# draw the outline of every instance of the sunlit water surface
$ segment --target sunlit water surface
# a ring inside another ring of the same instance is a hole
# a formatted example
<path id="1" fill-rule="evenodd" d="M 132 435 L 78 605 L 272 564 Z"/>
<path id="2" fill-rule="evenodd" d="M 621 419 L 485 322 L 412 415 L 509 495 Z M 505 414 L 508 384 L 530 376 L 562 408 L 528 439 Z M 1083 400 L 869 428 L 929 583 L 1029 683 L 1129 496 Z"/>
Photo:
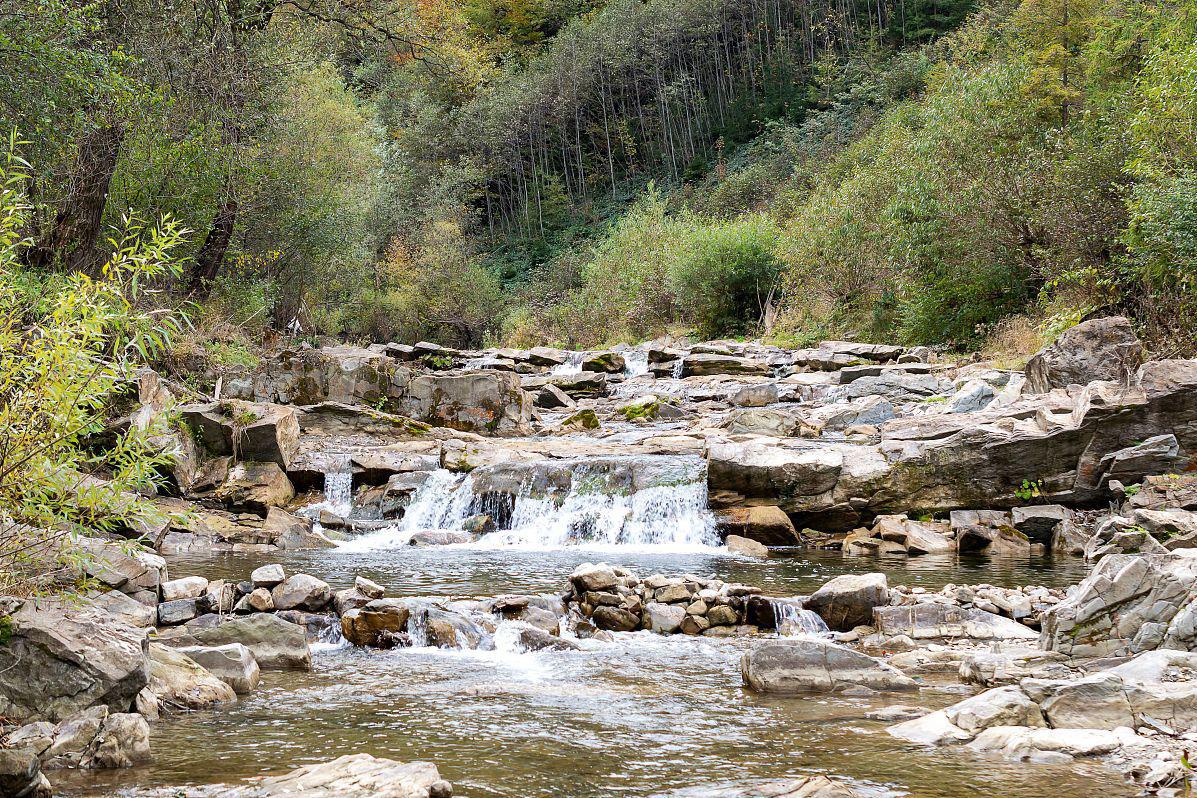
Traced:
<path id="1" fill-rule="evenodd" d="M 743 690 L 738 660 L 756 641 L 654 636 L 640 631 L 587 651 L 538 653 L 336 649 L 317 652 L 312 673 L 266 672 L 260 689 L 231 706 L 164 719 L 153 727 L 154 764 L 127 771 L 62 775 L 55 783 L 72 795 L 131 795 L 146 787 L 198 785 L 233 782 L 355 752 L 432 761 L 466 798 L 664 796 L 703 786 L 755 784 L 765 780 L 822 772 L 846 778 L 873 794 L 957 797 L 985 794 L 1007 798 L 1085 798 L 1136 794 L 1115 773 L 1091 761 L 1066 766 L 1018 764 L 956 748 L 932 750 L 904 745 L 884 734 L 884 723 L 864 718 L 871 709 L 900 702 L 935 708 L 960 699 L 959 687 L 929 685 L 920 695 L 894 698 L 761 697 Z M 754 584 L 775 595 L 806 594 L 834 575 L 881 570 L 895 583 L 937 588 L 948 582 L 1067 585 L 1084 576 L 1084 565 L 1075 560 L 852 559 L 836 553 L 805 553 L 764 561 L 728 557 L 716 551 L 425 549 L 349 553 L 341 550 L 171 559 L 172 577 L 198 573 L 213 578 L 244 579 L 255 566 L 280 559 L 290 572 L 306 571 L 342 588 L 360 573 L 386 586 L 389 595 L 491 595 L 514 592 L 557 592 L 578 562 L 603 560 L 633 568 L 638 574 L 687 572 Z"/>

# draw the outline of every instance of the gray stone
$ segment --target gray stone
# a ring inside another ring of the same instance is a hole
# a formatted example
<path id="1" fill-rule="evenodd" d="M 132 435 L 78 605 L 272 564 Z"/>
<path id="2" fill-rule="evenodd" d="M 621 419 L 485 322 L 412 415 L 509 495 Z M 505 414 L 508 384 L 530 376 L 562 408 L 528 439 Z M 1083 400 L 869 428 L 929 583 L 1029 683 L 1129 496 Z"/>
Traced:
<path id="1" fill-rule="evenodd" d="M 235 693 L 229 686 L 180 650 L 157 643 L 150 643 L 148 651 L 150 677 L 148 689 L 155 696 L 158 709 L 166 712 L 205 709 L 219 703 L 235 700 Z"/>
<path id="2" fill-rule="evenodd" d="M 682 621 L 686 616 L 686 608 L 679 605 L 650 602 L 644 605 L 644 626 L 647 630 L 661 634 L 672 634 L 680 630 Z"/>
<path id="3" fill-rule="evenodd" d="M 234 643 L 218 646 L 190 646 L 177 649 L 178 652 L 187 656 L 226 684 L 238 694 L 248 694 L 260 683 L 260 669 L 253 655 L 248 648 L 241 644 Z"/>
<path id="4" fill-rule="evenodd" d="M 805 608 L 821 616 L 831 630 L 838 631 L 848 631 L 858 626 L 871 624 L 873 620 L 873 608 L 889 604 L 889 594 L 886 576 L 880 572 L 861 575 L 844 575 L 834 578 L 822 586 L 805 601 Z"/>
<path id="5" fill-rule="evenodd" d="M 915 682 L 891 666 L 871 657 L 837 644 L 812 638 L 795 640 L 779 640 L 766 643 L 743 655 L 742 670 L 745 684 L 754 690 L 773 693 L 840 692 L 858 687 L 884 691 L 904 691 L 917 689 Z"/>
<path id="6" fill-rule="evenodd" d="M 220 646 L 239 642 L 251 651 L 260 668 L 265 670 L 278 669 L 311 669 L 311 656 L 304 629 L 275 615 L 264 612 L 225 620 L 209 628 L 186 628 L 187 633 L 174 637 L 164 638 L 162 642 L 176 647 L 197 645 L 210 646 Z"/>
<path id="7" fill-rule="evenodd" d="M 1073 384 L 1084 385 L 1096 380 L 1107 380 L 1125 385 L 1130 383 L 1132 376 L 1143 361 L 1143 348 L 1126 317 L 1108 317 L 1083 322 L 1065 331 L 1058 339 L 1031 358 L 1026 367 L 1026 391 L 1033 393 L 1043 393 L 1055 388 L 1062 388 Z"/>
<path id="8" fill-rule="evenodd" d="M 268 564 L 255 569 L 251 574 L 250 578 L 255 588 L 256 587 L 272 588 L 285 580 L 285 573 L 282 565 L 278 564 Z"/>
<path id="9" fill-rule="evenodd" d="M 233 788 L 220 792 L 215 798 L 451 798 L 453 788 L 442 779 L 434 764 L 427 762 L 402 763 L 362 753 L 347 755 L 328 762 L 304 766 L 283 776 L 269 777 L 251 785 Z"/>
<path id="10" fill-rule="evenodd" d="M 273 588 L 271 594 L 275 610 L 297 609 L 316 610 L 322 609 L 332 599 L 331 588 L 327 583 L 308 574 L 299 573 L 291 576 Z"/>

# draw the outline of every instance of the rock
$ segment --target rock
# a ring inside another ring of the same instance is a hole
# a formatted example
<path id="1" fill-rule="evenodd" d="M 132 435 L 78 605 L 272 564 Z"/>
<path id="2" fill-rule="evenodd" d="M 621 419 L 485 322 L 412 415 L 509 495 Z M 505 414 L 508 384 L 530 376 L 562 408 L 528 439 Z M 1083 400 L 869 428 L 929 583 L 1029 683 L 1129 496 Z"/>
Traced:
<path id="1" fill-rule="evenodd" d="M 904 636 L 913 640 L 964 639 L 983 640 L 1037 640 L 1039 635 L 1024 625 L 1005 617 L 974 608 L 966 608 L 938 603 L 922 603 L 909 606 L 875 607 L 873 614 L 873 624 L 879 632 L 888 637 Z"/>
<path id="2" fill-rule="evenodd" d="M 681 625 L 687 613 L 685 608 L 679 605 L 650 602 L 644 605 L 644 618 L 643 625 L 647 630 L 661 634 L 672 634 L 680 630 Z"/>
<path id="3" fill-rule="evenodd" d="M 1183 549 L 1176 552 L 1156 554 L 1109 554 L 1101 559 L 1087 578 L 1072 590 L 1067 598 L 1043 614 L 1041 648 L 1072 656 L 1128 656 L 1162 647 L 1186 650 L 1197 649 L 1197 613 L 1190 598 L 1197 584 L 1197 550 Z"/>
<path id="4" fill-rule="evenodd" d="M 760 559 L 766 559 L 770 556 L 768 549 L 765 545 L 754 540 L 735 535 L 728 535 L 724 541 L 729 553 Z"/>
<path id="5" fill-rule="evenodd" d="M 802 416 L 795 413 L 772 408 L 746 408 L 732 411 L 721 424 L 721 428 L 735 434 L 765 435 L 775 437 L 797 437 L 807 433 L 813 429 Z"/>
<path id="6" fill-rule="evenodd" d="M 1062 522 L 1071 519 L 1073 513 L 1068 509 L 1060 505 L 1038 505 L 1023 507 L 1014 507 L 1011 512 L 1013 527 L 1031 541 L 1050 547 L 1053 541 L 1053 536 L 1056 526 Z"/>
<path id="7" fill-rule="evenodd" d="M 252 653 L 243 645 L 234 643 L 219 646 L 203 647 L 184 647 L 175 650 L 179 653 L 187 656 L 230 687 L 238 694 L 249 694 L 260 682 L 260 669 Z"/>
<path id="8" fill-rule="evenodd" d="M 845 398 L 852 399 L 868 396 L 880 396 L 892 402 L 901 402 L 918 401 L 940 393 L 945 386 L 936 375 L 924 373 L 913 373 L 903 370 L 887 370 L 876 376 L 867 376 L 859 378 L 844 386 L 840 390 Z"/>
<path id="9" fill-rule="evenodd" d="M 451 798 L 453 788 L 441 778 L 434 764 L 426 762 L 402 763 L 361 753 L 343 756 L 328 762 L 305 766 L 282 776 L 269 777 L 251 785 L 233 788 L 219 793 L 215 798 Z"/>
<path id="10" fill-rule="evenodd" d="M 285 469 L 297 452 L 300 429 L 296 409 L 280 405 L 227 400 L 206 404 L 181 406 L 179 410 L 182 420 L 211 455 L 232 455 L 237 459 L 261 462 L 272 462 Z"/>
<path id="11" fill-rule="evenodd" d="M 614 352 L 607 351 L 589 355 L 582 360 L 581 369 L 585 372 L 600 372 L 612 374 L 622 373 L 626 367 L 624 356 Z"/>
<path id="12" fill-rule="evenodd" d="M 603 606 L 596 609 L 591 617 L 595 626 L 602 630 L 611 631 L 634 631 L 640 624 L 640 618 L 622 607 Z"/>
<path id="13" fill-rule="evenodd" d="M 282 565 L 278 564 L 268 564 L 255 569 L 251 574 L 250 578 L 255 588 L 265 588 L 269 589 L 281 583 L 285 580 L 285 573 Z"/>
<path id="14" fill-rule="evenodd" d="M 415 378 L 411 383 L 401 405 L 407 414 L 418 420 L 438 426 L 485 434 L 514 435 L 526 435 L 531 433 L 532 397 L 522 389 L 519 377 L 510 372 L 485 371 L 464 375 L 426 375 Z"/>
<path id="15" fill-rule="evenodd" d="M 785 546 L 800 545 L 801 539 L 792 521 L 778 506 L 749 506 L 718 511 L 717 517 L 720 533 L 726 536 L 735 536 L 749 539 L 768 546 Z"/>
<path id="16" fill-rule="evenodd" d="M 208 580 L 200 576 L 193 576 L 164 582 L 161 586 L 161 592 L 162 600 L 168 602 L 180 599 L 194 599 L 207 592 Z"/>
<path id="17" fill-rule="evenodd" d="M 776 383 L 765 383 L 746 386 L 734 394 L 731 398 L 731 404 L 742 407 L 758 408 L 777 403 L 779 399 L 779 390 Z"/>
<path id="18" fill-rule="evenodd" d="M 391 648 L 405 641 L 406 629 L 412 611 L 404 601 L 396 599 L 375 599 L 362 608 L 350 610 L 341 617 L 342 631 L 346 639 L 354 645 L 381 648 Z"/>
<path id="19" fill-rule="evenodd" d="M 114 713 L 107 716 L 80 761 L 80 767 L 97 769 L 106 768 L 127 768 L 149 761 L 150 754 L 149 727 L 144 717 L 135 713 Z"/>
<path id="20" fill-rule="evenodd" d="M 575 412 L 563 420 L 557 427 L 557 431 L 565 433 L 575 433 L 602 429 L 601 423 L 593 409 L 585 408 Z"/>
<path id="21" fill-rule="evenodd" d="M 944 710 L 947 720 L 971 736 L 985 729 L 997 726 L 1043 727 L 1047 725 L 1039 706 L 1014 685 L 991 689 L 952 705 Z"/>
<path id="22" fill-rule="evenodd" d="M 435 530 L 422 530 L 412 534 L 408 542 L 412 546 L 435 546 L 458 545 L 469 543 L 474 540 L 474 536 L 466 532 L 459 532 Z"/>
<path id="23" fill-rule="evenodd" d="M 23 725 L 3 738 L 5 748 L 32 750 L 38 757 L 52 745 L 56 728 L 56 724 L 44 721 Z"/>
<path id="24" fill-rule="evenodd" d="M 544 650 L 557 651 L 569 651 L 580 650 L 580 646 L 572 641 L 559 637 L 539 628 L 530 627 L 520 629 L 517 634 L 518 646 L 525 651 L 540 651 Z"/>
<path id="25" fill-rule="evenodd" d="M 191 598 L 159 603 L 157 610 L 158 625 L 164 626 L 180 624 L 195 618 L 207 610 L 207 601 L 201 602 L 197 599 Z"/>
<path id="26" fill-rule="evenodd" d="M 950 513 L 951 525 L 956 542 L 957 550 L 963 553 L 983 553 L 991 555 L 1028 555 L 1030 543 L 1026 535 L 1014 528 L 1010 514 L 1001 511 L 981 510 L 955 510 Z"/>
<path id="27" fill-rule="evenodd" d="M 11 796 L 15 798 L 51 798 L 52 792 L 49 782 L 41 772 L 39 758 L 28 749 L 10 749 L 0 748 L 0 796 Z"/>
<path id="28" fill-rule="evenodd" d="M 1058 339 L 1031 358 L 1026 367 L 1026 391 L 1033 393 L 1044 393 L 1054 388 L 1063 388 L 1073 384 L 1084 385 L 1096 380 L 1105 380 L 1126 385 L 1130 383 L 1132 376 L 1143 362 L 1144 351 L 1128 319 L 1124 317 L 1109 317 L 1083 322 L 1064 332 Z"/>
<path id="29" fill-rule="evenodd" d="M 235 700 L 236 696 L 233 689 L 180 650 L 157 643 L 150 643 L 148 650 L 150 676 L 149 689 L 157 699 L 157 705 L 161 710 L 172 711 L 205 709 L 215 704 Z"/>
<path id="30" fill-rule="evenodd" d="M 973 736 L 951 723 L 944 710 L 939 710 L 919 718 L 897 724 L 887 728 L 887 733 L 899 739 L 918 744 L 934 746 L 967 741 Z"/>
<path id="31" fill-rule="evenodd" d="M 720 604 L 710 608 L 706 614 L 706 618 L 712 627 L 723 626 L 734 626 L 740 621 L 739 616 L 735 609 L 730 606 L 724 604 Z"/>
<path id="32" fill-rule="evenodd" d="M 363 594 L 372 599 L 378 599 L 383 597 L 385 593 L 385 589 L 380 585 L 365 577 L 359 575 L 355 576 L 354 587 Z"/>
<path id="33" fill-rule="evenodd" d="M 537 407 L 548 409 L 554 409 L 558 408 L 571 409 L 576 408 L 576 403 L 572 397 L 556 385 L 549 383 L 540 388 L 534 402 Z"/>
<path id="34" fill-rule="evenodd" d="M 216 491 L 216 497 L 230 507 L 246 509 L 264 514 L 272 507 L 278 507 L 290 501 L 295 495 L 294 487 L 280 466 L 272 462 L 241 462 L 231 468 L 224 482 Z"/>
<path id="35" fill-rule="evenodd" d="M 873 608 L 889 604 L 889 594 L 886 576 L 880 572 L 862 575 L 842 575 L 831 580 L 822 586 L 804 602 L 804 607 L 819 615 L 833 631 L 848 631 L 858 626 L 871 624 L 873 620 Z"/>
<path id="36" fill-rule="evenodd" d="M 256 587 L 244 600 L 249 610 L 259 612 L 271 612 L 275 610 L 275 606 L 272 591 L 264 587 Z"/>
<path id="37" fill-rule="evenodd" d="M 97 705 L 66 718 L 55 729 L 53 742 L 42 758 L 43 766 L 48 769 L 81 767 L 83 759 L 110 713 L 107 706 Z"/>
<path id="38" fill-rule="evenodd" d="M 1010 727 L 999 726 L 981 732 L 969 746 L 973 750 L 985 752 L 1001 752 L 1008 758 L 1018 760 L 1061 761 L 1052 754 L 1065 757 L 1094 756 L 1111 753 L 1123 745 L 1123 738 L 1111 731 L 1088 729 L 1058 729 Z"/>
<path id="39" fill-rule="evenodd" d="M 333 607 L 337 616 L 343 616 L 351 610 L 358 609 L 365 606 L 375 599 L 366 595 L 356 588 L 350 588 L 335 592 L 333 596 Z"/>
<path id="40" fill-rule="evenodd" d="M 733 787 L 703 787 L 669 794 L 664 798 L 864 798 L 864 793 L 854 789 L 845 784 L 820 775 L 756 783 L 747 788 Z"/>
<path id="41" fill-rule="evenodd" d="M 982 410 L 995 400 L 996 393 L 993 387 L 980 379 L 967 382 L 948 398 L 945 409 L 950 413 L 969 413 Z"/>
<path id="42" fill-rule="evenodd" d="M 687 614 L 681 623 L 679 629 L 683 634 L 692 635 L 701 635 L 712 626 L 706 617 L 697 615 Z"/>
<path id="43" fill-rule="evenodd" d="M 163 558 L 147 550 L 137 549 L 127 552 L 106 539 L 82 537 L 76 542 L 85 556 L 82 566 L 86 575 L 112 588 L 133 596 L 145 590 L 157 595 L 161 584 L 166 578 L 166 563 Z"/>
<path id="44" fill-rule="evenodd" d="M 949 536 L 951 525 L 941 522 L 930 521 L 924 522 L 911 520 L 902 515 L 884 515 L 876 517 L 871 536 L 882 540 L 898 543 L 904 547 L 906 553 L 911 556 L 930 554 L 942 554 L 953 550 L 954 546 Z M 845 550 L 848 551 L 848 541 L 845 539 Z"/>
<path id="45" fill-rule="evenodd" d="M 0 714 L 13 721 L 41 719 L 56 721 L 95 705 L 106 705 L 119 710 L 126 710 L 149 681 L 149 670 L 144 647 L 145 630 L 133 627 L 100 610 L 64 605 L 54 600 L 25 600 L 20 609 L 10 615 L 10 638 L 0 648 Z"/>
<path id="46" fill-rule="evenodd" d="M 754 690 L 773 693 L 840 692 L 858 687 L 884 691 L 901 691 L 918 689 L 916 683 L 895 668 L 871 657 L 837 644 L 813 639 L 781 640 L 768 642 L 743 655 L 742 670 L 745 684 Z"/>
<path id="47" fill-rule="evenodd" d="M 331 589 L 327 583 L 307 574 L 300 573 L 292 575 L 272 589 L 271 594 L 275 609 L 280 610 L 294 609 L 315 610 L 322 609 L 332 599 Z"/>
<path id="48" fill-rule="evenodd" d="M 772 370 L 768 364 L 744 358 L 714 354 L 691 354 L 685 358 L 682 364 L 682 377 L 717 375 L 721 374 L 757 376 L 771 376 Z"/>
<path id="49" fill-rule="evenodd" d="M 883 396 L 866 396 L 843 402 L 837 402 L 816 407 L 808 416 L 811 422 L 821 425 L 824 430 L 834 431 L 861 425 L 879 425 L 895 417 L 895 409 L 892 403 Z"/>
<path id="50" fill-rule="evenodd" d="M 175 638 L 163 639 L 166 644 L 178 646 L 199 645 L 210 646 L 221 646 L 238 642 L 250 650 L 261 669 L 311 669 L 311 656 L 303 628 L 269 613 L 259 613 L 253 615 L 231 618 L 209 628 L 187 629 L 188 634 Z"/>
<path id="51" fill-rule="evenodd" d="M 277 507 L 269 507 L 262 528 L 262 535 L 268 541 L 284 550 L 300 550 L 334 548 L 337 544 L 322 533 L 314 531 L 312 519 L 292 514 Z"/>
<path id="52" fill-rule="evenodd" d="M 593 591 L 602 591 L 612 589 L 619 581 L 614 569 L 604 563 L 596 565 L 585 563 L 576 568 L 570 577 L 570 581 L 578 592 Z"/>

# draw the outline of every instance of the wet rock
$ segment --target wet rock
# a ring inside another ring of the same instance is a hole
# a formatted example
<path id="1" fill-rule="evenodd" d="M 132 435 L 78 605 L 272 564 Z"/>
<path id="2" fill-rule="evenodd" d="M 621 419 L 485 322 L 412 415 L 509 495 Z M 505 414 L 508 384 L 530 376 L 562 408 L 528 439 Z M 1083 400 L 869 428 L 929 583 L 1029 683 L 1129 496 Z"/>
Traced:
<path id="1" fill-rule="evenodd" d="M 546 409 L 555 409 L 559 408 L 572 409 L 577 406 L 575 400 L 567 393 L 556 385 L 549 383 L 540 388 L 536 395 L 535 406 Z"/>
<path id="2" fill-rule="evenodd" d="M 958 727 L 949 720 L 945 710 L 938 710 L 922 717 L 900 723 L 887 728 L 887 733 L 899 739 L 922 745 L 942 745 L 969 741 L 972 736 Z"/>
<path id="3" fill-rule="evenodd" d="M 469 543 L 474 540 L 474 536 L 467 532 L 459 532 L 436 530 L 422 530 L 412 534 L 408 545 L 420 547 L 455 545 Z"/>
<path id="4" fill-rule="evenodd" d="M 220 646 L 184 647 L 175 650 L 180 654 L 186 655 L 207 671 L 227 685 L 237 694 L 248 694 L 260 683 L 260 669 L 253 655 L 248 648 L 240 644 L 227 644 Z"/>
<path id="5" fill-rule="evenodd" d="M 133 627 L 100 610 L 63 605 L 52 600 L 27 600 L 11 616 L 11 636 L 0 648 L 0 714 L 15 722 L 30 719 L 59 720 L 93 705 L 107 705 L 117 709 L 127 709 L 149 681 L 149 670 L 144 651 L 145 630 Z"/>
<path id="6" fill-rule="evenodd" d="M 870 535 L 874 538 L 900 544 L 908 555 L 913 556 L 944 553 L 954 549 L 954 544 L 950 536 L 951 528 L 949 524 L 931 521 L 914 521 L 903 515 L 883 515 L 876 518 Z M 845 551 L 851 551 L 851 542 L 845 540 Z"/>
<path id="7" fill-rule="evenodd" d="M 731 411 L 720 427 L 734 434 L 743 434 L 764 435 L 776 437 L 798 437 L 810 432 L 814 429 L 803 417 L 795 413 L 771 408 L 745 408 Z"/>
<path id="8" fill-rule="evenodd" d="M 593 409 L 586 408 L 577 411 L 566 418 L 557 426 L 556 431 L 563 433 L 577 433 L 602 429 L 602 424 Z"/>
<path id="9" fill-rule="evenodd" d="M 601 372 L 611 374 L 621 373 L 625 370 L 626 366 L 624 357 L 618 353 L 609 351 L 596 353 L 589 355 L 582 361 L 581 368 L 583 372 Z"/>
<path id="10" fill-rule="evenodd" d="M 819 615 L 833 631 L 848 631 L 856 627 L 873 623 L 873 608 L 889 604 L 889 594 L 887 580 L 884 574 L 872 573 L 863 575 L 844 575 L 834 578 L 822 586 L 804 602 L 804 607 Z"/>
<path id="11" fill-rule="evenodd" d="M 1047 725 L 1039 706 L 1017 687 L 1008 686 L 991 689 L 952 705 L 944 710 L 948 721 L 971 736 L 985 729 L 997 726 L 1043 727 Z"/>
<path id="12" fill-rule="evenodd" d="M 729 553 L 766 560 L 769 556 L 768 548 L 763 544 L 758 541 L 736 535 L 728 535 L 724 541 Z"/>
<path id="13" fill-rule="evenodd" d="M 207 611 L 208 604 L 206 600 L 201 603 L 200 599 L 191 598 L 160 603 L 157 608 L 158 624 L 163 626 L 176 625 L 193 619 Z"/>
<path id="14" fill-rule="evenodd" d="M 1091 729 L 1068 729 L 1024 728 L 1012 726 L 999 726 L 981 732 L 969 747 L 977 751 L 1003 753 L 1007 758 L 1017 761 L 1025 760 L 1051 762 L 1067 761 L 1068 758 L 1094 756 L 1111 753 L 1136 736 L 1132 732 L 1128 737 L 1111 731 Z"/>
<path id="15" fill-rule="evenodd" d="M 1014 528 L 1010 514 L 1001 511 L 981 510 L 953 510 L 951 514 L 951 524 L 958 551 L 968 553 L 983 553 L 993 555 L 1024 555 L 1029 553 L 1030 542 L 1026 535 Z"/>
<path id="16" fill-rule="evenodd" d="M 742 670 L 745 684 L 756 691 L 786 694 L 809 692 L 841 692 L 858 687 L 884 691 L 917 690 L 917 684 L 895 668 L 871 657 L 837 644 L 812 638 L 796 640 L 781 640 L 768 642 L 743 655 Z"/>
<path id="17" fill-rule="evenodd" d="M 644 619 L 643 624 L 645 629 L 661 634 L 672 634 L 680 630 L 681 624 L 687 613 L 686 608 L 675 604 L 667 604 L 656 602 L 650 602 L 644 605 Z"/>
<path id="18" fill-rule="evenodd" d="M 277 507 L 269 507 L 262 528 L 262 533 L 266 540 L 284 550 L 300 550 L 334 548 L 337 544 L 322 533 L 314 531 L 312 519 L 289 513 Z"/>
<path id="19" fill-rule="evenodd" d="M 621 607 L 602 606 L 596 609 L 591 617 L 593 622 L 600 630 L 613 631 L 633 631 L 640 625 L 640 617 Z"/>
<path id="20" fill-rule="evenodd" d="M 63 720 L 54 730 L 54 738 L 50 747 L 42 756 L 43 767 L 49 769 L 81 767 L 84 757 L 109 715 L 109 707 L 102 705 L 98 705 L 82 711 Z"/>
<path id="21" fill-rule="evenodd" d="M 403 763 L 366 754 L 352 754 L 324 763 L 305 766 L 282 776 L 269 777 L 255 784 L 233 788 L 220 794 L 220 798 L 346 798 L 451 798 L 452 786 L 442 779 L 434 764 L 426 762 Z"/>
<path id="22" fill-rule="evenodd" d="M 332 599 L 331 589 L 327 583 L 307 574 L 299 573 L 289 577 L 272 589 L 271 593 L 275 609 L 280 610 L 296 609 L 317 610 L 322 609 Z"/>
<path id="23" fill-rule="evenodd" d="M 720 533 L 725 536 L 735 536 L 748 539 L 769 546 L 790 546 L 799 544 L 801 539 L 792 521 L 778 506 L 748 506 L 717 511 L 717 521 Z"/>
<path id="24" fill-rule="evenodd" d="M 688 635 L 701 635 L 711 627 L 710 621 L 704 616 L 687 614 L 683 619 L 679 627 L 679 631 Z"/>
<path id="25" fill-rule="evenodd" d="M 163 711 L 195 710 L 208 708 L 216 704 L 235 700 L 236 696 L 232 688 L 179 649 L 152 642 L 148 647 L 149 669 L 150 673 L 149 688 L 156 698 L 158 708 Z"/>
<path id="26" fill-rule="evenodd" d="M 756 361 L 746 358 L 715 354 L 691 354 L 685 358 L 682 364 L 682 377 L 717 375 L 725 374 L 730 375 L 771 376 L 772 370 L 767 363 Z"/>
<path id="27" fill-rule="evenodd" d="M 590 591 L 603 591 L 614 587 L 618 582 L 618 577 L 613 569 L 605 564 L 595 564 L 584 563 L 576 568 L 569 578 L 575 589 L 581 592 Z"/>
<path id="28" fill-rule="evenodd" d="M 574 642 L 549 633 L 545 629 L 533 628 L 521 628 L 517 634 L 517 645 L 525 651 L 569 651 L 580 650 L 580 646 Z"/>
<path id="29" fill-rule="evenodd" d="M 411 611 L 405 602 L 397 599 L 376 599 L 362 608 L 350 610 L 341 617 L 342 633 L 348 641 L 354 645 L 381 648 L 390 648 L 406 642 L 406 631 Z"/>
<path id="30" fill-rule="evenodd" d="M 1026 391 L 1033 393 L 1044 393 L 1054 388 L 1062 388 L 1073 384 L 1085 385 L 1095 380 L 1107 380 L 1125 385 L 1143 362 L 1143 348 L 1126 317 L 1109 317 L 1083 322 L 1064 332 L 1058 339 L 1031 358 L 1026 367 Z"/>
<path id="31" fill-rule="evenodd" d="M 706 618 L 712 627 L 723 626 L 734 626 L 738 624 L 740 619 L 738 612 L 730 606 L 725 604 L 721 604 L 710 608 L 706 614 Z"/>
<path id="32" fill-rule="evenodd" d="M 177 647 L 200 645 L 207 646 L 220 646 L 239 642 L 251 651 L 260 668 L 267 670 L 276 669 L 311 669 L 311 656 L 304 631 L 301 627 L 268 613 L 257 613 L 252 615 L 223 619 L 217 625 L 206 628 L 185 628 L 184 633 L 162 639 L 163 643 Z"/>
<path id="33" fill-rule="evenodd" d="M 298 451 L 299 427 L 297 412 L 294 408 L 271 404 L 227 400 L 205 404 L 180 406 L 179 410 L 182 420 L 193 432 L 208 452 L 214 455 L 233 455 L 236 459 L 261 462 L 272 462 L 285 469 Z"/>
<path id="34" fill-rule="evenodd" d="M 791 779 L 787 779 L 758 783 L 746 788 L 734 787 L 704 787 L 683 790 L 670 794 L 665 798 L 863 798 L 864 794 L 841 782 L 820 775 Z"/>
<path id="35" fill-rule="evenodd" d="M 18 798 L 51 798 L 52 790 L 49 782 L 41 772 L 38 757 L 30 750 L 18 748 L 14 749 L 0 748 L 0 795 Z"/>
<path id="36" fill-rule="evenodd" d="M 216 497 L 229 507 L 246 509 L 265 514 L 272 507 L 278 507 L 290 501 L 295 495 L 294 487 L 284 472 L 275 462 L 241 462 L 231 468 L 225 481 L 216 491 Z"/>

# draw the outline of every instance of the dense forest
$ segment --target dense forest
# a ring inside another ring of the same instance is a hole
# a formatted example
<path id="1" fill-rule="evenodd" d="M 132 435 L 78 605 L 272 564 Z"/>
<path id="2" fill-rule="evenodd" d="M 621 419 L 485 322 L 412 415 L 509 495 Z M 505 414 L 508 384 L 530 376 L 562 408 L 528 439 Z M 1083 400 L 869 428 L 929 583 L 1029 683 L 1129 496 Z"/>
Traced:
<path id="1" fill-rule="evenodd" d="M 359 340 L 595 346 L 671 333 L 763 337 L 792 344 L 833 336 L 1025 354 L 1054 333 L 1094 313 L 1125 312 L 1159 355 L 1197 351 L 1197 5 L 1190 0 L 528 0 L 206 0 L 171 4 L 155 0 L 4 0 L 0 5 L 0 125 L 11 137 L 5 185 L 22 209 L 14 223 L 10 286 L 24 308 L 79 274 L 100 279 L 106 265 L 145 236 L 169 237 L 168 262 L 138 294 L 137 304 L 181 310 L 188 323 L 169 345 L 175 357 L 237 362 L 275 335 L 330 335 Z"/>

